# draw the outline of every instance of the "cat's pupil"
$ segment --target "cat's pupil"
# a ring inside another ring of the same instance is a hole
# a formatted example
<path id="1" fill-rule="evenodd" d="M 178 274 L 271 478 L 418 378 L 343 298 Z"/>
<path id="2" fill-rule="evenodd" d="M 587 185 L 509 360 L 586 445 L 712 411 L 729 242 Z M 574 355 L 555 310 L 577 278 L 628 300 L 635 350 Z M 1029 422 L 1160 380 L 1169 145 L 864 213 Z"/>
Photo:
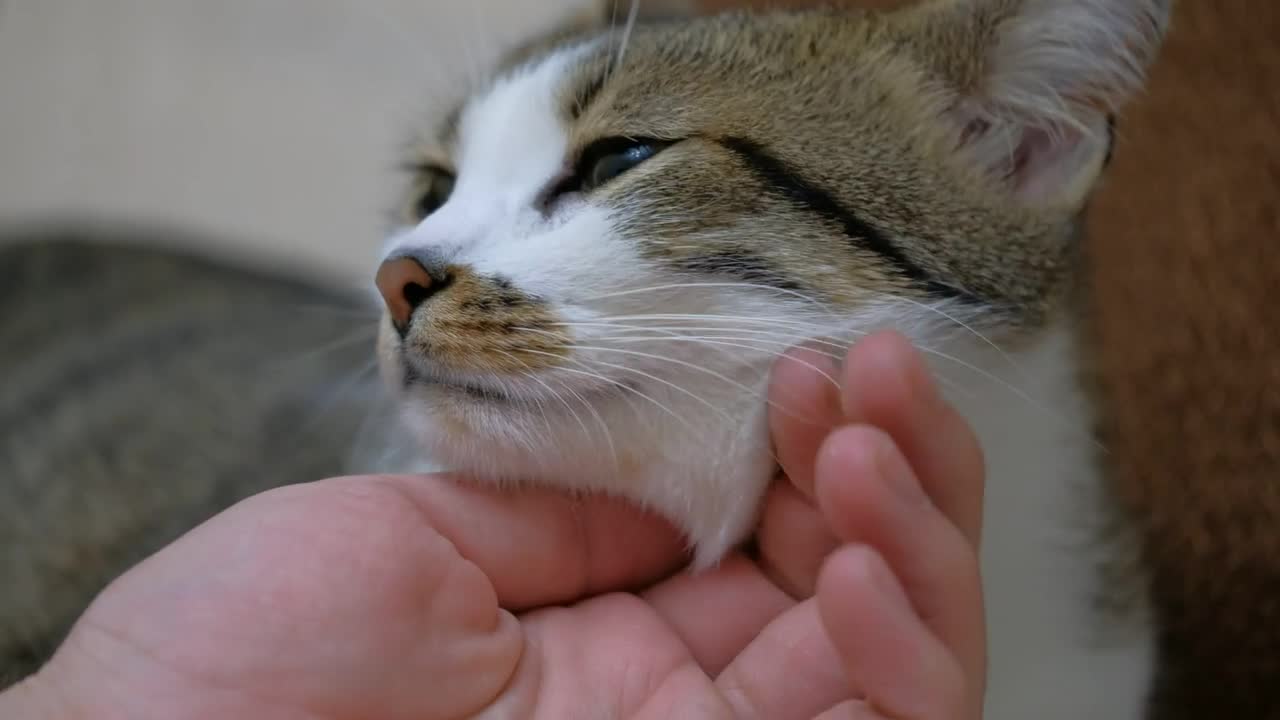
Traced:
<path id="1" fill-rule="evenodd" d="M 622 174 L 642 163 L 654 155 L 657 150 L 650 144 L 639 144 L 617 152 L 608 154 L 598 159 L 592 167 L 586 183 L 588 187 L 597 187 Z"/>

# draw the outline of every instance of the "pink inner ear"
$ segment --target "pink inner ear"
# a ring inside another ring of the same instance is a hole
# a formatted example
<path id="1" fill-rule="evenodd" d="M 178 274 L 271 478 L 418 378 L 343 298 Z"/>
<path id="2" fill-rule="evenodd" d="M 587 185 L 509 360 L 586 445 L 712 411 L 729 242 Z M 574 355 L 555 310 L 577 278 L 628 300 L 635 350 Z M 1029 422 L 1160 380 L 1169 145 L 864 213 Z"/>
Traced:
<path id="1" fill-rule="evenodd" d="M 1090 144 L 1080 130 L 1069 127 L 1059 128 L 1051 132 L 1039 127 L 1026 127 L 1022 133 L 1022 138 L 1015 151 L 1013 173 L 1014 191 L 1019 196 L 1030 201 L 1051 201 L 1071 192 L 1083 179 L 1081 174 L 1090 170 Z"/>
<path id="2" fill-rule="evenodd" d="M 1003 183 L 1020 200 L 1033 204 L 1078 201 L 1077 195 L 1087 188 L 1081 181 L 1090 180 L 1081 174 L 1093 171 L 1096 151 L 1105 151 L 1105 143 L 1093 142 L 1086 133 L 1077 128 L 1062 126 L 1051 128 L 1014 122 L 994 122 L 984 117 L 971 117 L 965 124 L 961 134 L 961 145 L 971 151 L 991 177 Z"/>

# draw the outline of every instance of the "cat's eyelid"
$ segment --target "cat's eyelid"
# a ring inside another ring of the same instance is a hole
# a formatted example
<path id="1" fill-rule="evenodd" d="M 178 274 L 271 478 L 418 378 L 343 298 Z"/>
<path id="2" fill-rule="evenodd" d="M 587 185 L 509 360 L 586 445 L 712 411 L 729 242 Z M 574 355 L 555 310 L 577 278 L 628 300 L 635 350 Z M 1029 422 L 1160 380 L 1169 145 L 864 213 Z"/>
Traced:
<path id="1" fill-rule="evenodd" d="M 438 175 L 442 176 L 455 177 L 456 173 L 445 164 L 429 160 L 424 160 L 420 161 L 411 161 L 401 165 L 402 171 L 422 176 L 431 175 Z"/>
<path id="2" fill-rule="evenodd" d="M 643 146 L 653 146 L 654 152 L 640 162 L 649 159 L 669 143 L 665 141 L 651 140 L 647 138 L 620 136 L 607 136 L 588 143 L 579 151 L 571 165 L 572 171 L 554 184 L 546 196 L 544 204 L 553 203 L 557 198 L 570 193 L 593 189 L 587 187 L 594 167 L 605 158 L 627 152 Z"/>
<path id="3" fill-rule="evenodd" d="M 644 136 L 616 135 L 602 137 L 584 144 L 576 154 L 573 165 L 576 169 L 580 169 L 585 165 L 595 162 L 608 155 L 624 152 L 638 146 L 649 145 L 657 149 L 661 149 L 672 144 L 677 141 Z"/>

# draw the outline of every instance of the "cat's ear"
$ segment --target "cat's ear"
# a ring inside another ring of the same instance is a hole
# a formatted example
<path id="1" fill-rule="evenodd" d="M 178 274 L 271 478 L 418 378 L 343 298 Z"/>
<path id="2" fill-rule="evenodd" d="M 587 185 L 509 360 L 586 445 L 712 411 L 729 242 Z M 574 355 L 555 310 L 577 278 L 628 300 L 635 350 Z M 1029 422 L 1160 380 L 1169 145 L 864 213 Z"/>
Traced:
<path id="1" fill-rule="evenodd" d="M 954 123 L 964 152 L 983 169 L 1006 184 L 1022 200 L 1031 204 L 1077 206 L 1083 202 L 1109 157 L 1113 115 L 1138 92 L 1162 42 L 1170 19 L 1172 0 L 936 0 L 902 11 L 904 38 L 950 89 L 949 121 Z"/>

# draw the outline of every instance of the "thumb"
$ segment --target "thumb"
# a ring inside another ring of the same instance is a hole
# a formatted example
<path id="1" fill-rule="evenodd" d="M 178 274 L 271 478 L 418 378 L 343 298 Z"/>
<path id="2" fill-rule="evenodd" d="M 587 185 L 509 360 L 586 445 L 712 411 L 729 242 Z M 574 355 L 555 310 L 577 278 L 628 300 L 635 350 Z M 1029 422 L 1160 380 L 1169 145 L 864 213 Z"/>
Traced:
<path id="1" fill-rule="evenodd" d="M 641 588 L 662 578 L 687 562 L 686 542 L 669 522 L 620 500 L 602 496 L 575 496 L 547 489 L 499 489 L 442 475 L 380 477 L 375 480 L 395 490 L 416 507 L 425 524 L 448 539 L 462 557 L 475 564 L 493 584 L 501 605 L 510 610 L 524 610 L 544 605 L 568 603 L 589 595 Z"/>

